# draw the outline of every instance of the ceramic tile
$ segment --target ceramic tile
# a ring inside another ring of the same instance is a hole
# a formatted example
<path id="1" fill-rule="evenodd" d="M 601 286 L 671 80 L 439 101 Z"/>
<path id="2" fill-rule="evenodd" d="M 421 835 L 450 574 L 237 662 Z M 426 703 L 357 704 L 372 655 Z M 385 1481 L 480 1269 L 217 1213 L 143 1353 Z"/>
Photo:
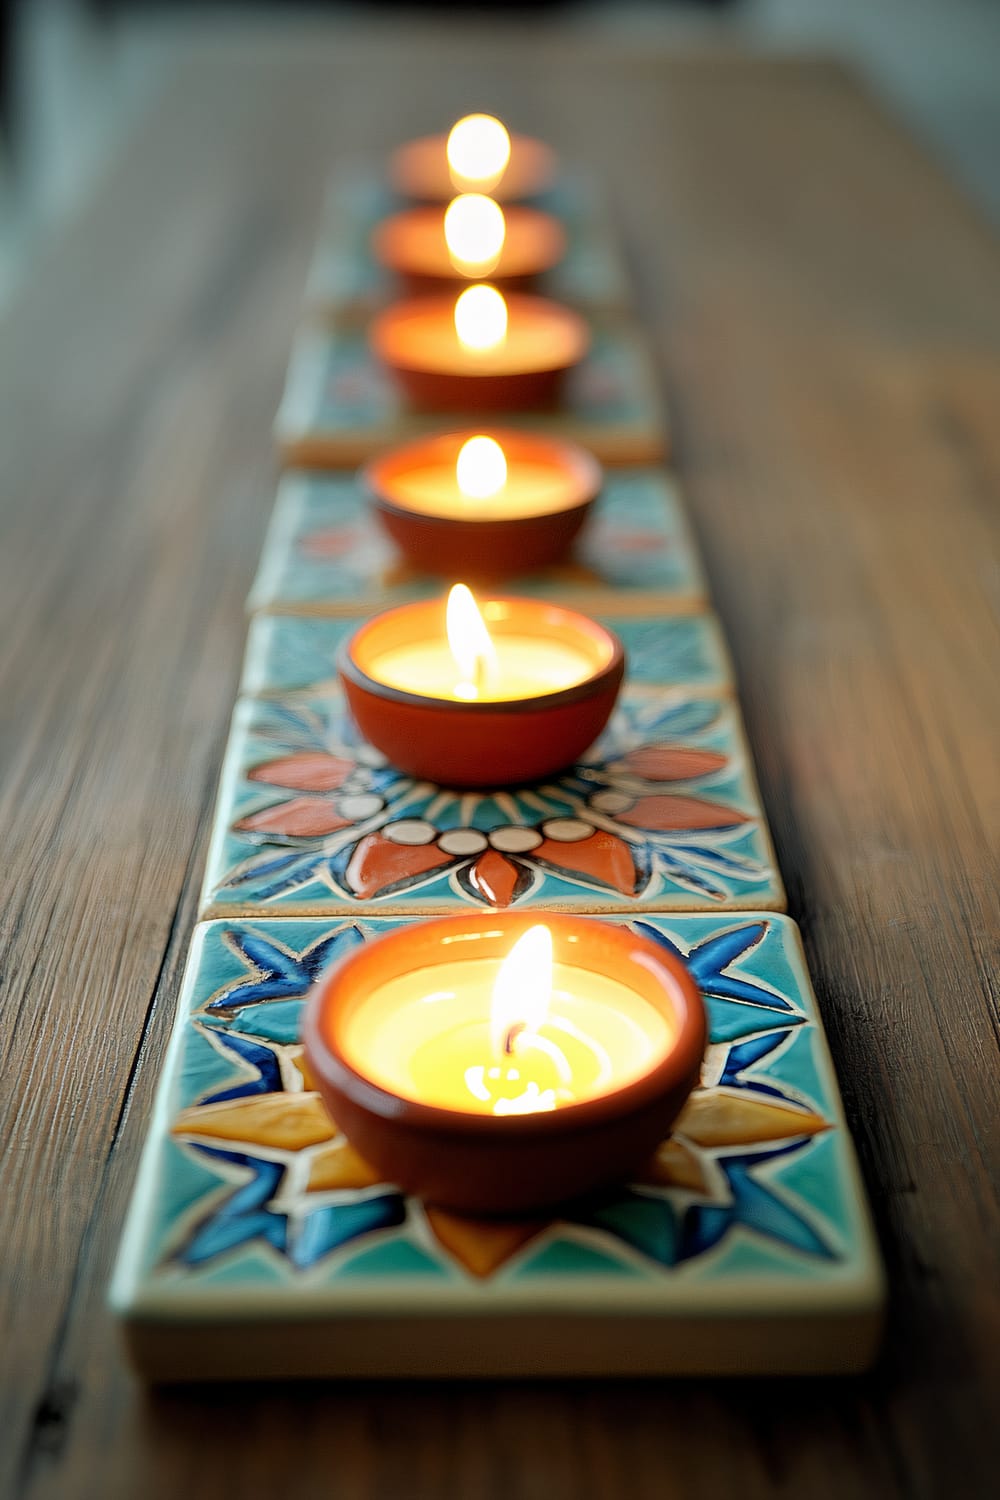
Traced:
<path id="1" fill-rule="evenodd" d="M 349 911 L 438 912 L 468 908 L 512 907 L 588 911 L 696 908 L 784 907 L 784 897 L 735 704 L 682 689 L 632 683 L 625 690 L 606 733 L 580 763 L 542 785 L 489 792 L 450 791 L 399 773 L 357 735 L 338 690 L 316 698 L 244 700 L 237 708 L 223 775 L 203 894 L 203 915 L 248 911 L 331 913 Z"/>
<path id="2" fill-rule="evenodd" d="M 283 478 L 260 566 L 249 600 L 249 608 L 347 614 L 362 613 L 441 591 L 443 583 L 411 569 L 379 528 L 353 474 L 290 473 Z M 508 581 L 509 592 L 554 598 L 564 603 L 625 612 L 685 613 L 703 607 L 707 593 L 676 485 L 662 472 L 642 469 L 608 471 L 603 492 L 571 556 L 560 566 Z"/>
<path id="3" fill-rule="evenodd" d="M 363 462 L 379 449 L 442 428 L 442 416 L 409 413 L 391 380 L 370 356 L 364 330 L 344 323 L 328 330 L 312 328 L 300 334 L 294 349 L 275 430 L 279 448 L 286 464 L 347 469 Z M 568 375 L 562 408 L 550 413 L 504 413 L 504 425 L 522 426 L 577 441 L 590 448 L 602 462 L 613 464 L 653 464 L 665 457 L 664 416 L 654 375 L 645 346 L 629 322 L 605 318 L 592 320 L 592 347 L 585 361 Z"/>
<path id="4" fill-rule="evenodd" d="M 382 1180 L 350 1148 L 309 1088 L 298 1039 L 303 997 L 316 975 L 349 949 L 401 924 L 396 919 L 232 919 L 203 924 L 196 933 L 111 1296 L 139 1368 L 158 1378 L 342 1374 L 732 1373 L 854 1370 L 871 1360 L 884 1296 L 878 1256 L 823 1030 L 793 922 L 768 912 L 689 914 L 649 912 L 635 926 L 687 959 L 707 1002 L 711 1034 L 701 1082 L 656 1156 L 627 1186 L 560 1216 L 490 1224 L 430 1210 Z"/>
<path id="5" fill-rule="evenodd" d="M 240 691 L 250 695 L 282 697 L 320 695 L 336 685 L 335 657 L 340 644 L 366 617 L 329 618 L 320 616 L 258 614 L 251 622 Z M 655 618 L 603 615 L 597 617 L 620 637 L 626 650 L 629 681 L 641 684 L 668 682 L 683 686 L 691 693 L 723 694 L 732 691 L 731 673 L 719 624 L 712 614 Z"/>
<path id="6" fill-rule="evenodd" d="M 369 249 L 371 236 L 378 223 L 404 206 L 373 172 L 357 173 L 336 180 L 329 190 L 320 242 L 310 273 L 306 297 L 308 309 L 322 316 L 355 314 L 362 319 L 392 295 L 394 279 L 377 265 Z M 584 177 L 566 177 L 538 206 L 560 220 L 567 233 L 567 253 L 562 263 L 539 281 L 537 292 L 580 307 L 626 309 L 630 303 L 627 279 L 619 250 L 610 228 L 610 218 L 596 185 Z"/>

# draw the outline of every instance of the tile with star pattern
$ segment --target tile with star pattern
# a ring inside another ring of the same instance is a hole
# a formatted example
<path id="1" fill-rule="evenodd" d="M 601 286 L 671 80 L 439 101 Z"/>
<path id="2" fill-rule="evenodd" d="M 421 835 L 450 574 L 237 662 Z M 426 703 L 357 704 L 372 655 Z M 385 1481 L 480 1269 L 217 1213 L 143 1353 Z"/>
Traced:
<path id="1" fill-rule="evenodd" d="M 794 922 L 769 912 L 649 913 L 625 921 L 686 960 L 706 1000 L 710 1038 L 700 1081 L 667 1139 L 630 1181 L 594 1200 L 527 1220 L 489 1222 L 438 1211 L 400 1193 L 353 1150 L 319 1100 L 298 1038 L 304 997 L 318 974 L 353 948 L 411 919 L 257 917 L 202 923 L 195 936 L 114 1282 L 112 1301 L 139 1369 L 159 1379 L 226 1378 L 251 1368 L 258 1375 L 836 1372 L 863 1368 L 875 1352 L 884 1293 L 879 1259 L 823 1030 Z"/>
<path id="2" fill-rule="evenodd" d="M 389 374 L 379 366 L 369 350 L 365 329 L 339 320 L 334 326 L 304 328 L 295 344 L 274 431 L 281 457 L 290 467 L 354 468 L 384 448 L 463 423 L 463 412 L 421 414 L 410 411 Z M 627 320 L 605 316 L 590 318 L 591 346 L 584 360 L 568 374 L 558 409 L 503 414 L 503 425 L 521 427 L 584 444 L 603 463 L 611 465 L 656 464 L 667 454 L 663 406 L 648 352 L 636 329 Z"/>
<path id="3" fill-rule="evenodd" d="M 594 912 L 664 908 L 784 908 L 784 897 L 737 709 L 732 700 L 633 681 L 623 692 L 606 732 L 576 765 L 540 784 L 493 790 L 453 790 L 417 780 L 394 769 L 357 733 L 336 686 L 320 696 L 243 700 L 237 707 L 221 784 L 202 897 L 202 915 L 233 911 L 441 913 L 463 909 L 531 908 Z"/>
<path id="4" fill-rule="evenodd" d="M 364 613 L 442 591 L 447 581 L 415 572 L 379 528 L 354 474 L 290 473 L 283 478 L 248 608 L 300 613 L 341 614 Z M 507 592 L 555 599 L 570 606 L 626 613 L 683 614 L 705 608 L 706 586 L 675 481 L 657 470 L 608 470 L 603 491 L 572 553 L 557 566 L 506 581 Z"/>

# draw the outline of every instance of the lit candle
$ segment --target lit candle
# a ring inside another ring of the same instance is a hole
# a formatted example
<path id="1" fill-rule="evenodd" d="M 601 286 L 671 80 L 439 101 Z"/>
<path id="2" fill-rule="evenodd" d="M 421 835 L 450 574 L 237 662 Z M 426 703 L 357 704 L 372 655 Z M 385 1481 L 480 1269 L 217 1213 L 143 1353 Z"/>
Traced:
<path id="1" fill-rule="evenodd" d="M 521 700 L 564 690 L 594 674 L 593 643 L 566 635 L 502 629 L 493 639 L 483 616 L 504 623 L 504 603 L 490 600 L 480 611 L 470 590 L 463 584 L 454 586 L 447 597 L 445 637 L 427 636 L 384 648 L 370 660 L 370 673 L 385 685 L 419 695 L 462 702 Z M 530 614 L 524 624 L 534 623 Z"/>
<path id="2" fill-rule="evenodd" d="M 412 400 L 426 409 L 445 409 L 463 406 L 478 409 L 521 409 L 552 403 L 565 373 L 582 360 L 591 342 L 587 324 L 578 314 L 548 299 L 518 294 L 506 298 L 498 289 L 484 282 L 467 287 L 457 298 L 430 296 L 395 303 L 373 319 L 369 338 L 375 354 L 396 377 Z"/>
<path id="3" fill-rule="evenodd" d="M 422 601 L 387 611 L 362 624 L 339 648 L 338 669 L 352 715 L 365 736 L 400 769 L 448 785 L 501 785 L 538 778 L 566 765 L 590 745 L 607 723 L 624 675 L 624 651 L 616 635 L 583 614 L 540 600 L 491 597 L 478 605 L 467 587 L 458 584 L 444 601 Z"/>
<path id="4" fill-rule="evenodd" d="M 571 546 L 602 486 L 602 470 L 591 454 L 574 444 L 514 430 L 494 429 L 423 437 L 378 456 L 361 471 L 360 479 L 381 524 L 415 566 L 427 572 L 489 580 L 529 572 L 559 560 Z"/>
<path id="5" fill-rule="evenodd" d="M 493 199 L 482 195 L 464 194 L 453 200 L 444 212 L 439 206 L 414 207 L 384 219 L 372 233 L 372 250 L 377 262 L 402 279 L 408 291 L 424 295 L 431 291 L 441 291 L 461 281 L 489 276 L 506 289 L 528 290 L 537 277 L 559 263 L 565 254 L 566 236 L 561 224 L 549 214 L 516 205 L 504 211 Z"/>
<path id="6" fill-rule="evenodd" d="M 474 114 L 462 118 L 451 128 L 446 143 L 446 154 L 453 188 L 459 192 L 473 189 L 483 192 L 489 192 L 498 186 L 510 161 L 511 143 L 509 134 L 502 122 L 490 115 Z"/>
<path id="7" fill-rule="evenodd" d="M 567 962 L 554 965 L 550 928 L 539 924 L 522 935 L 505 958 L 454 958 L 443 973 L 436 970 L 400 974 L 371 993 L 341 1034 L 345 1057 L 382 1087 L 411 1099 L 443 1108 L 498 1115 L 549 1111 L 599 1096 L 638 1077 L 668 1050 L 677 1029 L 617 976 L 587 972 Z"/>
<path id="8" fill-rule="evenodd" d="M 491 115 L 475 114 L 458 120 L 447 135 L 435 135 L 408 142 L 393 154 L 389 171 L 396 189 L 411 198 L 437 202 L 450 200 L 457 193 L 473 191 L 488 193 L 507 202 L 532 197 L 550 187 L 555 175 L 556 159 L 550 148 L 537 140 L 517 134 L 510 135 L 503 123 Z"/>
<path id="9" fill-rule="evenodd" d="M 506 223 L 503 211 L 494 200 L 481 194 L 463 194 L 452 201 L 444 215 L 443 226 L 446 245 L 452 266 L 467 276 L 484 276 L 496 267 L 505 243 Z"/>
<path id="10" fill-rule="evenodd" d="M 696 987 L 680 959 L 622 926 L 552 914 L 541 924 L 510 915 L 465 916 L 417 924 L 365 945 L 318 982 L 308 1009 L 303 1036 L 314 1074 L 335 1119 L 359 1150 L 391 1179 L 434 1200 L 472 1212 L 509 1212 L 569 1197 L 612 1180 L 643 1160 L 663 1138 L 697 1078 L 705 1045 L 705 1013 Z"/>

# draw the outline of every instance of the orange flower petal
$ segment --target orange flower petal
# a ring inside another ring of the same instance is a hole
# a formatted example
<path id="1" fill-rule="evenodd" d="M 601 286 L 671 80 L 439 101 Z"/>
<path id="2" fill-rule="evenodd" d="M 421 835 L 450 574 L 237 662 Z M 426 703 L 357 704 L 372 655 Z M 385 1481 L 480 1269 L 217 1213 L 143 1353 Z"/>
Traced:
<path id="1" fill-rule="evenodd" d="M 747 815 L 735 809 L 700 799 L 665 794 L 640 797 L 628 811 L 615 814 L 617 821 L 634 827 L 659 831 L 690 830 L 730 827 L 750 820 Z"/>
<path id="2" fill-rule="evenodd" d="M 623 757 L 622 764 L 635 774 L 651 781 L 667 781 L 689 779 L 722 769 L 727 763 L 727 756 L 712 750 L 679 746 L 661 745 L 652 745 L 638 748 Z"/>
<path id="3" fill-rule="evenodd" d="M 629 846 L 615 835 L 599 829 L 590 836 L 576 842 L 563 842 L 546 839 L 533 851 L 533 856 L 562 869 L 585 875 L 628 895 L 636 894 L 636 869 Z"/>
<path id="4" fill-rule="evenodd" d="M 354 768 L 353 763 L 325 752 L 304 752 L 266 762 L 253 768 L 246 774 L 249 780 L 292 789 L 318 792 L 338 789 Z"/>
<path id="5" fill-rule="evenodd" d="M 519 873 L 517 867 L 497 850 L 489 849 L 478 858 L 469 870 L 469 881 L 482 896 L 495 907 L 505 907 L 509 905 L 516 889 Z"/>
<path id="6" fill-rule="evenodd" d="M 329 803 L 310 797 L 302 797 L 266 808 L 238 820 L 233 826 L 236 831 L 273 833 L 290 836 L 321 836 L 350 825 L 351 820 L 342 818 Z"/>
<path id="7" fill-rule="evenodd" d="M 451 863 L 452 859 L 434 844 L 418 845 L 405 845 L 392 842 L 378 833 L 371 833 L 360 841 L 346 871 L 346 880 L 352 891 L 360 898 L 377 895 L 387 888 L 407 879 Z"/>

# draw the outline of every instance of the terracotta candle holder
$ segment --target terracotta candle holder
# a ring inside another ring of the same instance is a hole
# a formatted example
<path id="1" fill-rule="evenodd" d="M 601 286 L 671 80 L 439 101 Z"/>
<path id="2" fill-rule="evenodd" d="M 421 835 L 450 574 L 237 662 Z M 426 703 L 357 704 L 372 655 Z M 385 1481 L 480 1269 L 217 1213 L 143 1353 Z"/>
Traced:
<path id="1" fill-rule="evenodd" d="M 504 300 L 507 314 L 478 294 L 501 296 L 495 289 L 480 284 L 455 297 L 437 295 L 400 301 L 376 316 L 370 328 L 370 344 L 375 355 L 393 375 L 414 407 L 424 411 L 468 410 L 476 412 L 546 408 L 556 405 L 564 376 L 585 357 L 591 340 L 587 323 L 577 313 L 551 300 L 519 294 Z M 471 343 L 458 334 L 464 308 L 495 317 L 498 335 L 490 342 Z M 466 302 L 474 292 L 480 301 Z"/>
<path id="2" fill-rule="evenodd" d="M 381 455 L 363 469 L 360 476 L 380 523 L 411 562 L 421 570 L 449 577 L 496 579 L 546 566 L 566 554 L 602 487 L 602 469 L 590 453 L 574 444 L 510 430 L 491 429 L 481 433 L 467 431 L 420 439 Z"/>
<path id="3" fill-rule="evenodd" d="M 509 208 L 503 218 L 502 243 L 496 253 L 481 260 L 465 259 L 450 250 L 445 231 L 445 212 L 440 206 L 422 206 L 391 216 L 379 225 L 372 236 L 372 250 L 377 261 L 398 278 L 412 295 L 446 291 L 478 277 L 488 276 L 493 283 L 507 290 L 528 290 L 539 276 L 559 263 L 566 251 L 566 235 L 561 225 L 548 214 L 522 207 Z"/>
<path id="4" fill-rule="evenodd" d="M 472 621 L 454 625 L 455 588 L 446 607 L 443 600 L 421 601 L 389 610 L 362 624 L 339 648 L 337 666 L 351 713 L 365 737 L 402 771 L 449 786 L 503 786 L 538 780 L 571 763 L 600 735 L 611 713 L 624 676 L 625 656 L 619 637 L 585 615 L 544 601 L 519 598 L 491 598 L 482 602 L 480 615 L 472 602 Z"/>
<path id="5" fill-rule="evenodd" d="M 437 203 L 446 202 L 460 192 L 479 191 L 488 193 L 500 202 L 508 203 L 535 197 L 546 191 L 554 183 L 557 167 L 557 156 L 547 145 L 533 138 L 517 134 L 509 136 L 510 150 L 509 159 L 497 181 L 495 174 L 467 175 L 451 170 L 448 157 L 449 136 L 442 134 L 415 139 L 398 148 L 390 158 L 390 180 L 400 194 L 414 200 Z"/>
<path id="6" fill-rule="evenodd" d="M 304 1018 L 303 1041 L 313 1076 L 331 1115 L 360 1154 L 388 1180 L 440 1207 L 472 1215 L 522 1215 L 605 1189 L 642 1165 L 666 1135 L 698 1078 L 706 1044 L 705 1009 L 692 975 L 666 948 L 619 925 L 548 913 L 541 924 L 527 915 L 470 914 L 407 926 L 354 951 L 317 981 Z"/>

